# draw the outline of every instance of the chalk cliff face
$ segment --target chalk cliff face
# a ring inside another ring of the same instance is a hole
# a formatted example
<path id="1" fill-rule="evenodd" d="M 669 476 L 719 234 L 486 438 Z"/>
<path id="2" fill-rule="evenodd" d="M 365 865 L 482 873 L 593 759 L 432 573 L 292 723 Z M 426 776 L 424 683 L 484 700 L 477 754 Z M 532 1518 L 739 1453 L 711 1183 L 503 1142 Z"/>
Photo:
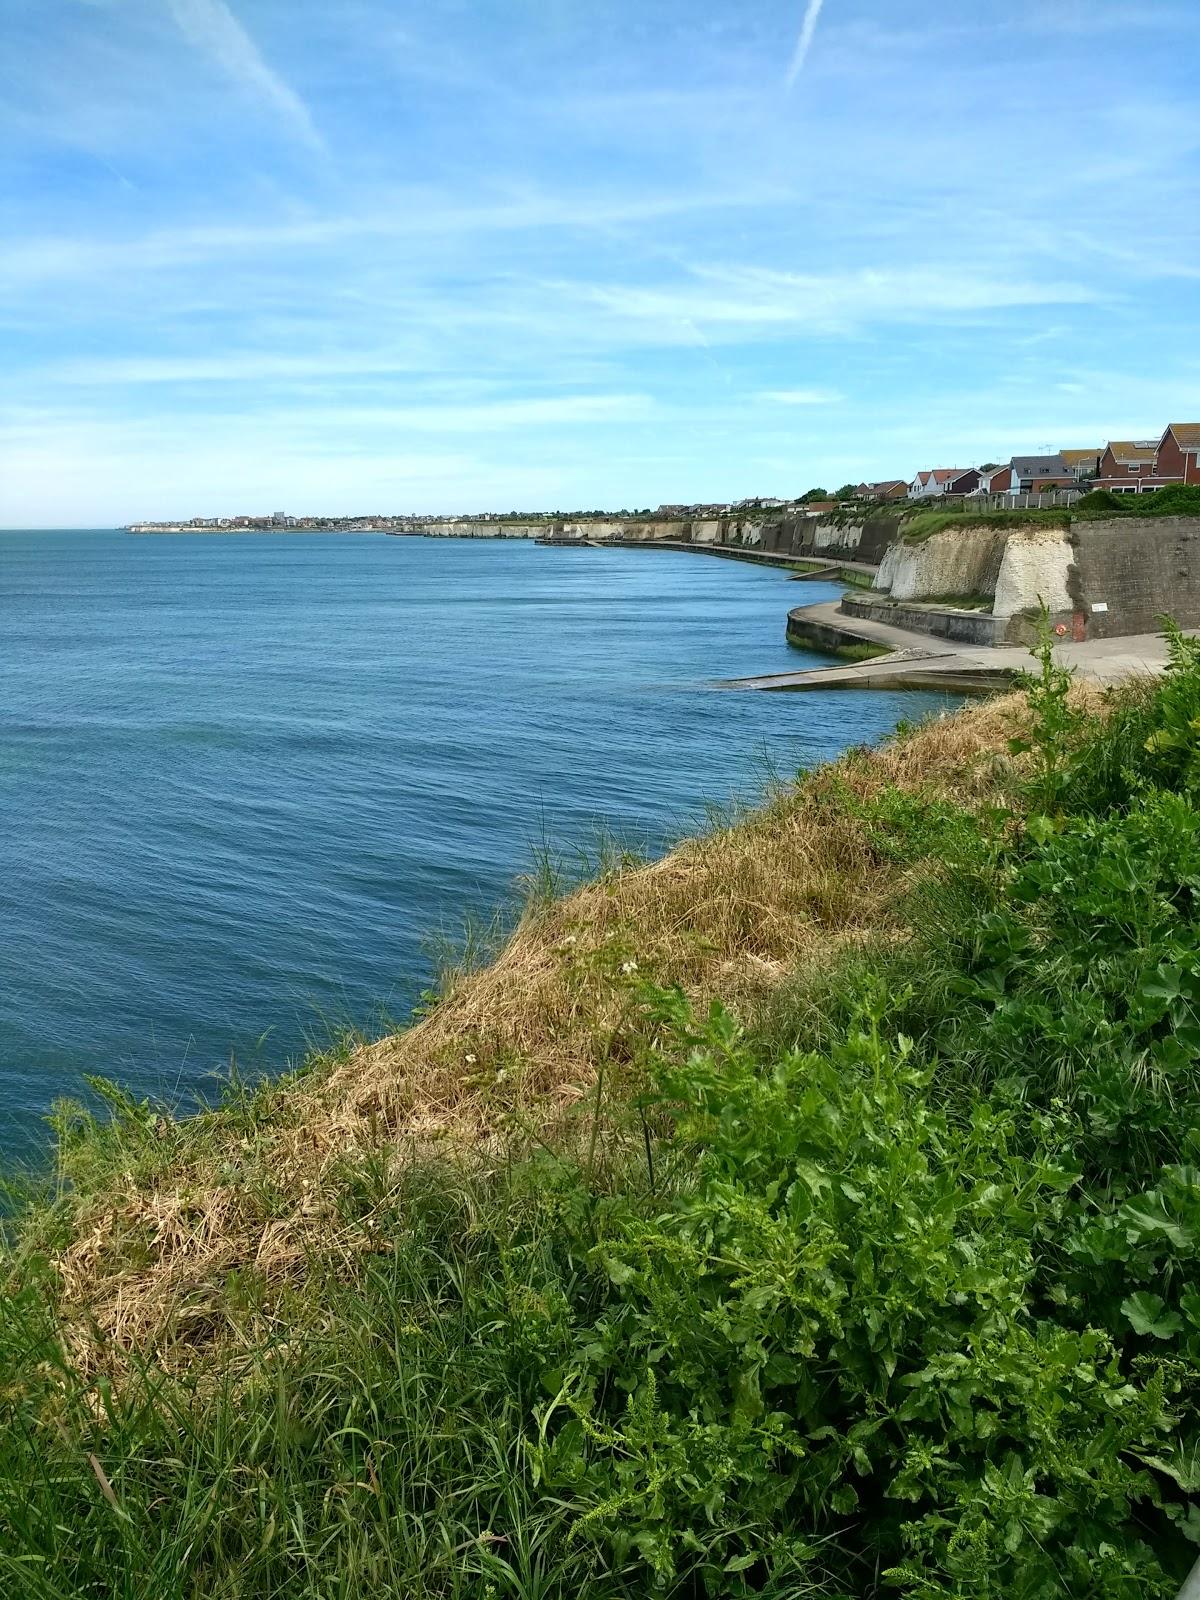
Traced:
<path id="1" fill-rule="evenodd" d="M 508 538 L 527 539 L 543 537 L 550 531 L 550 525 L 542 522 L 531 522 L 527 523 L 504 521 L 461 520 L 432 522 L 425 524 L 415 523 L 411 525 L 410 532 L 427 536 L 461 538 L 469 537 L 484 538 Z"/>
<path id="2" fill-rule="evenodd" d="M 874 587 L 901 602 L 973 596 L 991 597 L 993 616 L 1003 625 L 997 636 L 1015 640 L 1029 638 L 1032 618 L 1044 607 L 1052 623 L 1083 629 L 1089 639 L 1160 631 L 1162 616 L 1169 616 L 1186 628 L 1200 627 L 1200 517 L 1119 517 L 1075 521 L 1068 527 L 1032 523 L 1003 528 L 962 524 L 941 530 L 916 545 L 897 540 L 884 554 Z"/>
<path id="3" fill-rule="evenodd" d="M 1073 605 L 1068 583 L 1074 552 L 1068 529 L 1031 526 L 1013 529 L 1008 535 L 994 589 L 993 616 L 1007 618 L 1044 606 L 1050 613 L 1069 612 Z"/>
<path id="4" fill-rule="evenodd" d="M 894 600 L 914 600 L 994 594 L 1007 536 L 1003 530 L 982 526 L 959 526 L 933 534 L 919 543 L 907 544 L 900 538 L 888 548 L 880 564 L 874 588 L 889 591 Z"/>

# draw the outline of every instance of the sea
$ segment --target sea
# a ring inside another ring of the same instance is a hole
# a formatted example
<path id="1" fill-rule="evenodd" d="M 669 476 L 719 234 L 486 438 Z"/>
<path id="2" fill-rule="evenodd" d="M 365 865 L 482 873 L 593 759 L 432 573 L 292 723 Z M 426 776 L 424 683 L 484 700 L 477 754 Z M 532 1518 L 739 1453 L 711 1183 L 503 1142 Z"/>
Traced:
<path id="1" fill-rule="evenodd" d="M 0 1155 L 25 1160 L 47 1144 L 46 1111 L 59 1096 L 88 1097 L 86 1075 L 99 1075 L 182 1113 L 214 1095 L 231 1062 L 245 1075 L 279 1070 L 351 1027 L 375 1033 L 404 1022 L 430 985 L 440 954 L 513 901 L 515 882 L 537 862 L 558 861 L 566 879 L 595 859 L 602 840 L 655 854 L 727 805 L 752 800 L 772 775 L 790 776 L 947 702 L 936 696 L 877 692 L 745 693 L 716 687 L 717 679 L 817 665 L 784 643 L 787 608 L 837 591 L 749 564 L 666 550 L 549 548 L 531 542 L 313 533 L 143 536 L 100 530 L 0 532 Z"/>

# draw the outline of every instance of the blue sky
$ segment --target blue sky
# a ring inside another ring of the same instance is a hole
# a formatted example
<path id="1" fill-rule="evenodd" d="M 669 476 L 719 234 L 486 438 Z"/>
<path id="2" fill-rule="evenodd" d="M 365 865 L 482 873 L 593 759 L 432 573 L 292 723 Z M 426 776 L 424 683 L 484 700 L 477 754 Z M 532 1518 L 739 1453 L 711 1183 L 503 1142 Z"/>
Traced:
<path id="1" fill-rule="evenodd" d="M 422 0 L 0 0 L 0 525 L 106 525 L 137 517 L 247 512 L 616 507 L 769 494 L 1158 431 L 1167 421 L 1200 419 L 1200 23 L 1196 0 L 896 3 L 892 0 Z"/>

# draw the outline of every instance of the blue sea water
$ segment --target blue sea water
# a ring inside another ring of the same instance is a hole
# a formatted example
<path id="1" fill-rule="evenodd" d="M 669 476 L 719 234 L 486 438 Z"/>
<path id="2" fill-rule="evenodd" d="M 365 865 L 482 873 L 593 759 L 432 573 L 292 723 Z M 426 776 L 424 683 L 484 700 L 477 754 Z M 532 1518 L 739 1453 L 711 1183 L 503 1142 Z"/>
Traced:
<path id="1" fill-rule="evenodd" d="M 247 1069 L 279 1067 L 336 1024 L 404 1016 L 430 977 L 429 936 L 500 903 L 541 840 L 570 853 L 604 824 L 654 850 L 702 818 L 706 804 L 754 794 L 765 755 L 783 773 L 826 759 L 937 703 L 934 697 L 877 693 L 769 695 L 714 690 L 712 679 L 804 665 L 783 640 L 788 605 L 833 593 L 750 565 L 661 551 L 565 551 L 524 542 L 423 540 L 371 535 L 137 536 L 104 531 L 0 532 L 0 1149 L 26 1154 L 43 1140 L 41 1118 L 56 1095 L 79 1092 L 82 1073 L 99 1073 L 185 1109 L 208 1091 L 232 1052 Z"/>

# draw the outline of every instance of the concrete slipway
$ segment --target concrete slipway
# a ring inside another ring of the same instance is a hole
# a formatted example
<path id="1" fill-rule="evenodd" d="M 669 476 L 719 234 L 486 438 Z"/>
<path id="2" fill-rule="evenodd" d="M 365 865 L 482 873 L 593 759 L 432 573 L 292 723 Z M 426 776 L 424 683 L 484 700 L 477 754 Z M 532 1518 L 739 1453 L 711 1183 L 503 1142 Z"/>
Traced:
<path id="1" fill-rule="evenodd" d="M 866 661 L 723 681 L 719 687 L 783 691 L 867 688 L 905 688 L 943 690 L 956 693 L 984 693 L 1006 687 L 1017 673 L 1031 669 L 1029 649 L 1014 645 L 974 647 L 954 644 L 866 619 L 846 617 L 835 601 L 804 608 L 803 617 L 846 636 L 847 641 L 872 645 L 889 652 Z M 1055 646 L 1055 657 L 1065 666 L 1100 683 L 1114 683 L 1133 675 L 1161 673 L 1167 661 L 1166 641 L 1161 634 L 1143 634 L 1075 643 L 1065 639 Z"/>

